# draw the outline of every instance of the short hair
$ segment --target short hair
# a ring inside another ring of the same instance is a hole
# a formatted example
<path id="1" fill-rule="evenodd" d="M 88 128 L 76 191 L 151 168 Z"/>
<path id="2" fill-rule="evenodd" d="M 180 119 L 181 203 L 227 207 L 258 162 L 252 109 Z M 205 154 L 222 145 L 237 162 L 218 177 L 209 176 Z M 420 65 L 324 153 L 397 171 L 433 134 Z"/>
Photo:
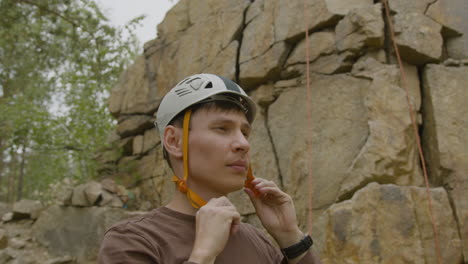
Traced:
<path id="1" fill-rule="evenodd" d="M 211 102 L 206 102 L 194 105 L 186 109 L 177 115 L 174 119 L 169 122 L 168 124 L 176 127 L 181 128 L 183 127 L 183 121 L 185 113 L 189 110 L 192 110 L 192 114 L 200 110 L 204 110 L 211 111 L 211 110 L 218 111 L 226 113 L 236 112 L 240 113 L 245 114 L 245 110 L 238 104 L 228 101 L 209 101 Z M 174 170 L 170 160 L 169 155 L 163 144 L 163 156 L 166 161 L 171 169 Z"/>

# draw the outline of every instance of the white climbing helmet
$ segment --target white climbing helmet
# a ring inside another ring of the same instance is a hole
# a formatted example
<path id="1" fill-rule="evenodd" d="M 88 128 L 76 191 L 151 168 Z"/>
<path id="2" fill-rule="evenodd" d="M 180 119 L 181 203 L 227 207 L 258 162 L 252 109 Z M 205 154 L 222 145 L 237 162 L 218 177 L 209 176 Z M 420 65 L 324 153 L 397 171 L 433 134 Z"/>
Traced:
<path id="1" fill-rule="evenodd" d="M 238 84 L 224 77 L 211 74 L 197 74 L 188 77 L 180 82 L 166 94 L 160 104 L 157 114 L 157 119 L 155 124 L 159 131 L 162 143 L 163 141 L 164 129 L 177 115 L 185 110 L 189 107 L 196 104 L 213 101 L 227 101 L 232 102 L 240 106 L 243 110 L 249 123 L 253 122 L 256 112 L 256 105 Z"/>

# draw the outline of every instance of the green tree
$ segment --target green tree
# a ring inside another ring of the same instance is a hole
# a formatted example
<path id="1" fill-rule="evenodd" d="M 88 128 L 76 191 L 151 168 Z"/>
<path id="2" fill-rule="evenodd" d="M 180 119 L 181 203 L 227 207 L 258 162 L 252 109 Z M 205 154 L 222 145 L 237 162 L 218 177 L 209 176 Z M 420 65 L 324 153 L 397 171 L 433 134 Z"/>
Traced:
<path id="1" fill-rule="evenodd" d="M 46 190 L 49 184 L 65 177 L 71 177 L 82 181 L 97 176 L 92 153 L 104 145 L 106 135 L 111 129 L 114 122 L 107 111 L 106 99 L 112 86 L 116 83 L 121 72 L 134 58 L 139 45 L 133 32 L 143 17 L 138 17 L 129 22 L 124 28 L 117 28 L 111 25 L 96 3 L 91 0 L 0 0 L 0 178 L 0 199 L 12 201 Z M 123 38 L 125 30 L 130 37 Z"/>

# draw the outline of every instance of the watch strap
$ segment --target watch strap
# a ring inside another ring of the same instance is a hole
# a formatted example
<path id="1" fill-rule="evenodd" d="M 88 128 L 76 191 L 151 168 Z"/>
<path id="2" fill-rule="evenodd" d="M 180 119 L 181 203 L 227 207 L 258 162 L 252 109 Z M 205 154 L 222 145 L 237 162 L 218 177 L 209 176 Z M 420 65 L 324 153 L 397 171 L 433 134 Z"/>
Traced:
<path id="1" fill-rule="evenodd" d="M 305 252 L 313 245 L 313 241 L 310 235 L 306 235 L 302 240 L 295 244 L 286 248 L 281 249 L 282 252 L 284 256 L 288 259 L 293 259 L 299 256 Z"/>

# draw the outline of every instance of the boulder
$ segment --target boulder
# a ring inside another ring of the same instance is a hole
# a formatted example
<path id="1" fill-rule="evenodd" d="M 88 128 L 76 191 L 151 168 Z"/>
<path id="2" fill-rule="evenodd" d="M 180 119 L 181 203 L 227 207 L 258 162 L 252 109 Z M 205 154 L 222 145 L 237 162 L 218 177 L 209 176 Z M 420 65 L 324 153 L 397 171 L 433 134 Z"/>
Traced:
<path id="1" fill-rule="evenodd" d="M 442 34 L 448 38 L 446 45 L 448 55 L 452 58 L 461 60 L 462 59 L 468 59 L 468 23 L 466 23 L 466 11 L 468 7 L 468 1 L 462 0 L 454 0 L 450 1 L 437 1 L 428 8 L 426 15 L 442 25 Z"/>
<path id="2" fill-rule="evenodd" d="M 172 30 L 163 30 L 163 32 L 171 32 L 171 34 L 163 33 L 162 38 L 152 43 L 151 47 L 146 46 L 145 55 L 147 59 L 148 74 L 151 78 L 150 86 L 156 88 L 156 94 L 150 98 L 160 98 L 171 88 L 186 76 L 208 70 L 212 73 L 235 79 L 235 67 L 237 59 L 237 51 L 238 41 L 243 24 L 245 9 L 249 6 L 249 1 L 239 0 L 205 0 L 201 2 L 179 1 L 174 8 L 178 11 L 171 14 L 163 23 L 162 29 L 173 23 L 181 25 L 175 28 L 184 28 L 184 31 Z M 190 25 L 185 29 L 187 19 L 187 15 Z"/>
<path id="3" fill-rule="evenodd" d="M 57 202 L 62 205 L 71 205 L 72 203 L 73 192 L 73 188 L 69 187 L 65 187 L 67 188 L 61 188 L 57 191 L 56 196 Z"/>
<path id="4" fill-rule="evenodd" d="M 144 135 L 143 144 L 143 153 L 146 153 L 152 149 L 156 147 L 161 143 L 159 134 L 158 129 L 154 128 L 153 129 L 149 129 L 145 131 Z"/>
<path id="5" fill-rule="evenodd" d="M 434 0 L 414 0 L 410 1 L 402 0 L 388 0 L 389 6 L 391 11 L 393 11 L 396 13 L 409 13 L 414 12 L 422 14 L 424 14 L 429 6 L 435 2 Z"/>
<path id="6" fill-rule="evenodd" d="M 442 49 L 443 41 L 441 33 L 441 25 L 424 15 L 419 13 L 414 12 L 412 13 L 399 13 L 394 16 L 394 28 L 396 35 L 396 42 L 403 60 L 415 65 L 420 65 L 432 62 L 438 62 L 442 55 Z"/>
<path id="7" fill-rule="evenodd" d="M 426 15 L 443 26 L 442 32 L 445 36 L 450 37 L 459 36 L 464 34 L 468 32 L 468 27 L 465 21 L 466 13 L 467 8 L 468 10 L 468 1 L 462 0 L 453 0 L 449 1 L 436 1 L 432 4 L 431 4 L 427 10 Z"/>
<path id="8" fill-rule="evenodd" d="M 99 203 L 99 206 L 112 206 L 114 198 L 115 197 L 119 198 L 116 195 L 106 190 L 103 190 L 102 193 L 102 198 Z"/>
<path id="9" fill-rule="evenodd" d="M 117 162 L 117 164 L 120 163 L 121 159 L 122 158 L 126 158 L 122 156 L 125 156 L 132 155 L 133 151 L 133 141 L 134 137 L 128 137 L 121 139 L 118 143 L 118 148 L 114 151 L 121 153 L 119 158 L 114 160 L 113 162 Z"/>
<path id="10" fill-rule="evenodd" d="M 318 32 L 310 35 L 309 38 L 309 61 L 312 62 L 319 58 L 320 56 L 332 54 L 335 50 L 335 32 Z M 306 42 L 305 38 L 299 42 L 294 49 L 291 54 L 288 58 L 286 64 L 287 66 L 300 63 L 306 64 Z"/>
<path id="11" fill-rule="evenodd" d="M 444 185 L 449 192 L 459 227 L 459 231 L 463 242 L 463 255 L 468 257 L 468 200 L 465 196 L 468 192 L 468 143 L 467 139 L 468 131 L 468 123 L 466 118 L 468 111 L 466 85 L 468 81 L 468 67 L 447 67 L 439 65 L 428 65 L 423 72 L 423 91 L 425 95 L 424 106 L 424 114 L 423 141 L 430 177 L 432 181 L 439 185 Z"/>
<path id="12" fill-rule="evenodd" d="M 87 199 L 84 191 L 86 188 L 86 184 L 80 184 L 73 189 L 73 192 L 71 201 L 71 205 L 75 206 L 84 207 L 88 206 L 92 206 Z"/>
<path id="13" fill-rule="evenodd" d="M 2 221 L 4 222 L 8 222 L 13 220 L 13 212 L 9 212 L 5 213 L 2 217 Z"/>
<path id="14" fill-rule="evenodd" d="M 357 8 L 361 8 L 370 6 L 374 5 L 372 0 L 350 0 L 346 1 L 338 0 L 325 0 L 326 5 L 328 10 L 332 13 L 334 14 L 343 15 L 341 16 L 347 15 L 350 10 Z"/>
<path id="15" fill-rule="evenodd" d="M 32 229 L 35 239 L 42 245 L 47 247 L 50 253 L 56 255 L 68 255 L 77 259 L 78 263 L 84 263 L 87 261 L 91 261 L 96 259 L 100 243 L 106 230 L 112 225 L 118 221 L 131 217 L 135 214 L 124 210 L 106 207 L 89 207 L 85 208 L 69 207 L 64 207 L 53 205 L 46 209 L 37 220 Z"/>
<path id="16" fill-rule="evenodd" d="M 365 7 L 353 9 L 340 21 L 336 27 L 336 46 L 339 52 L 349 51 L 356 53 L 360 52 L 364 47 L 375 48 L 379 48 L 383 46 L 384 38 L 384 22 L 382 16 L 382 8 L 381 4 L 376 4 Z"/>
<path id="17" fill-rule="evenodd" d="M 213 59 L 213 61 L 206 66 L 202 68 L 200 72 L 213 73 L 218 73 L 224 77 L 234 80 L 236 77 L 237 60 L 232 59 L 237 57 L 239 46 L 239 41 L 233 40 L 225 49 L 221 50 L 219 54 Z"/>
<path id="18" fill-rule="evenodd" d="M 315 215 L 336 201 L 339 187 L 352 163 L 364 144 L 369 132 L 367 123 L 368 119 L 364 99 L 371 81 L 363 79 L 355 78 L 345 74 L 340 74 L 333 76 L 325 76 L 311 73 L 311 89 L 310 102 L 307 102 L 307 93 L 304 79 L 299 87 L 285 89 L 268 110 L 268 120 L 267 124 L 278 159 L 279 168 L 285 191 L 294 197 L 296 209 L 302 226 L 304 226 L 308 207 L 308 193 L 311 192 L 313 196 Z M 309 161 L 313 170 L 313 188 L 307 186 Z M 307 104 L 310 104 L 312 121 L 308 121 Z M 309 147 L 313 150 L 309 157 Z M 308 138 L 312 134 L 312 143 Z"/>
<path id="19" fill-rule="evenodd" d="M 271 10 L 273 7 L 273 1 L 266 2 L 263 0 L 255 1 L 252 6 L 266 5 L 267 9 L 263 11 L 251 21 L 247 24 L 243 31 L 243 35 L 242 44 L 240 51 L 239 58 L 239 63 L 244 63 L 253 59 L 258 56 L 265 53 L 275 43 L 276 39 L 275 40 L 274 23 L 273 10 Z M 249 8 L 248 15 L 250 11 L 251 13 L 251 8 Z"/>
<path id="20" fill-rule="evenodd" d="M 394 183 L 404 185 L 419 185 L 423 183 L 413 128 L 408 109 L 405 90 L 400 87 L 400 75 L 397 66 L 383 65 L 371 59 L 362 62 L 363 67 L 373 72 L 367 76 L 373 79 L 365 98 L 365 105 L 367 109 L 369 132 L 363 145 L 348 169 L 347 174 L 341 183 L 339 199 L 347 199 L 357 190 L 374 181 L 384 183 Z M 412 87 L 408 87 L 414 111 L 419 109 L 420 96 L 419 91 L 419 82 L 415 82 Z M 415 69 L 411 72 L 417 77 L 417 70 Z M 409 69 L 406 75 L 411 76 Z M 362 64 L 358 63 L 354 66 L 358 67 Z"/>
<path id="21" fill-rule="evenodd" d="M 13 208 L 13 218 L 16 219 L 20 219 L 27 218 L 36 219 L 44 207 L 40 201 L 38 201 L 23 199 L 25 200 L 21 200 L 18 202 L 14 203 Z"/>
<path id="22" fill-rule="evenodd" d="M 319 28 L 324 28 L 336 24 L 340 16 L 329 11 L 326 0 L 289 1 L 277 0 L 272 1 L 268 0 L 264 0 L 269 2 L 271 1 L 272 9 L 263 11 L 267 12 L 274 17 L 274 23 L 275 41 L 281 41 L 285 40 L 295 42 L 295 40 L 302 39 L 304 36 L 304 25 L 305 21 L 304 14 L 307 12 L 309 24 L 308 27 L 308 31 L 316 30 Z"/>
<path id="23" fill-rule="evenodd" d="M 107 149 L 104 151 L 99 153 L 96 158 L 97 161 L 102 164 L 113 164 L 115 163 L 121 158 L 122 154 L 120 150 L 116 148 L 109 148 L 111 149 Z"/>
<path id="24" fill-rule="evenodd" d="M 9 207 L 6 203 L 0 202 L 0 220 L 4 214 L 10 211 Z"/>
<path id="25" fill-rule="evenodd" d="M 188 13 L 189 5 L 189 0 L 180 0 L 166 14 L 164 20 L 157 26 L 158 38 L 164 38 L 170 34 L 175 34 L 185 30 L 190 27 L 189 11 Z"/>
<path id="26" fill-rule="evenodd" d="M 58 257 L 47 260 L 48 261 L 44 264 L 70 264 L 75 263 L 74 258 L 73 258 L 69 256 L 65 256 L 61 257 Z"/>
<path id="27" fill-rule="evenodd" d="M 284 42 L 279 42 L 275 44 L 263 54 L 259 55 L 254 59 L 244 62 L 240 64 L 240 75 L 239 73 L 240 84 L 247 90 L 267 80 L 273 80 L 278 79 L 281 68 L 280 67 L 284 62 L 288 53 L 289 49 L 288 45 Z"/>
<path id="28" fill-rule="evenodd" d="M 459 37 L 455 37 L 447 40 L 447 49 L 448 53 L 451 58 L 459 59 L 463 60 L 464 59 L 468 59 L 468 27 L 466 27 L 465 26 L 463 35 Z"/>
<path id="29" fill-rule="evenodd" d="M 133 136 L 139 134 L 143 134 L 145 130 L 154 127 L 154 118 L 150 116 L 144 115 L 135 115 L 129 117 L 117 125 L 117 132 L 122 138 L 124 137 Z"/>
<path id="30" fill-rule="evenodd" d="M 24 240 L 17 238 L 14 237 L 10 239 L 9 243 L 9 247 L 10 247 L 14 249 L 22 249 L 26 246 L 26 242 Z"/>
<path id="31" fill-rule="evenodd" d="M 390 184 L 380 185 L 376 183 L 371 183 L 359 191 L 349 200 L 332 205 L 315 224 L 315 235 L 316 249 L 320 252 L 322 263 L 326 264 L 333 263 L 437 263 L 433 229 L 428 211 L 427 194 L 425 188 L 415 187 L 402 187 Z M 462 263 L 463 259 L 460 240 L 457 227 L 446 191 L 442 188 L 429 189 L 432 202 L 432 209 L 438 234 L 442 263 Z"/>
<path id="32" fill-rule="evenodd" d="M 148 173 L 143 178 L 142 176 L 138 186 L 137 198 L 142 201 L 148 201 L 152 205 L 151 208 L 159 207 L 168 203 L 172 197 L 175 189 L 174 184 L 171 180 L 171 177 L 173 174 L 167 163 L 163 158 L 162 151 L 157 151 L 149 158 L 145 159 L 144 163 L 146 168 L 150 168 L 141 172 Z M 150 170 L 152 166 L 153 170 Z"/>
<path id="33" fill-rule="evenodd" d="M 132 65 L 128 67 L 120 77 L 118 84 L 112 89 L 109 99 L 109 109 L 112 115 L 116 117 L 122 113 L 129 114 L 153 114 L 158 105 L 158 101 L 153 102 L 149 102 L 148 98 L 157 99 L 151 96 L 156 92 L 150 90 L 149 81 L 146 75 L 145 64 L 145 60 L 143 56 L 139 56 Z"/>
<path id="34" fill-rule="evenodd" d="M 320 57 L 315 61 L 310 64 L 310 70 L 315 73 L 328 74 L 333 74 L 337 73 L 348 72 L 352 68 L 354 55 L 351 51 L 346 51 L 339 54 L 333 54 L 321 57 Z"/>
<path id="35" fill-rule="evenodd" d="M 118 208 L 123 208 L 124 206 L 124 202 L 117 196 L 113 196 L 111 201 L 107 205 L 111 207 Z"/>
<path id="36" fill-rule="evenodd" d="M 114 180 L 110 179 L 105 179 L 101 181 L 101 185 L 103 190 L 109 191 L 111 193 L 116 193 L 117 189 L 117 185 Z"/>
<path id="37" fill-rule="evenodd" d="M 12 256 L 5 250 L 0 250 L 0 263 L 8 263 L 12 258 Z"/>
<path id="38" fill-rule="evenodd" d="M 138 135 L 134 137 L 133 142 L 133 147 L 132 149 L 133 153 L 131 154 L 136 155 L 142 154 L 143 150 L 144 143 L 144 139 L 143 135 Z"/>
<path id="39" fill-rule="evenodd" d="M 0 229 L 0 251 L 4 249 L 8 246 L 8 237 L 5 230 L 4 229 Z"/>
<path id="40" fill-rule="evenodd" d="M 89 204 L 92 205 L 96 205 L 99 200 L 102 199 L 101 196 L 103 191 L 102 186 L 99 182 L 93 181 L 89 181 L 91 182 L 86 183 L 86 186 L 84 190 L 84 193 Z"/>

